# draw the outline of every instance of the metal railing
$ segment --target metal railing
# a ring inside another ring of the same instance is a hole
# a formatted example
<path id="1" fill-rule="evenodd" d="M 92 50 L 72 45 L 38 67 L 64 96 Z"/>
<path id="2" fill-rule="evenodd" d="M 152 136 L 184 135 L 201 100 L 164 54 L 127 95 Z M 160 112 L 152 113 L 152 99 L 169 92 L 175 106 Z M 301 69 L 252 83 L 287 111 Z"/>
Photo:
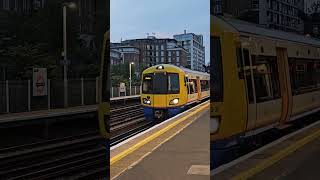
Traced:
<path id="1" fill-rule="evenodd" d="M 98 103 L 98 86 L 99 80 L 98 78 L 88 79 L 80 78 L 82 79 L 74 79 L 68 80 L 67 84 L 68 90 L 67 97 L 64 97 L 64 80 L 47 80 L 47 96 L 33 96 L 32 80 L 14 80 L 0 81 L 0 113 L 12 113 L 33 111 L 42 110 L 47 110 L 51 109 L 72 107 L 89 105 L 93 105 Z M 129 87 L 126 88 L 126 92 L 120 93 L 120 87 L 112 87 L 110 90 L 111 97 L 129 96 Z M 140 86 L 133 86 L 131 92 L 133 93 L 130 95 L 140 95 Z M 67 98 L 68 105 L 65 105 L 65 98 Z"/>

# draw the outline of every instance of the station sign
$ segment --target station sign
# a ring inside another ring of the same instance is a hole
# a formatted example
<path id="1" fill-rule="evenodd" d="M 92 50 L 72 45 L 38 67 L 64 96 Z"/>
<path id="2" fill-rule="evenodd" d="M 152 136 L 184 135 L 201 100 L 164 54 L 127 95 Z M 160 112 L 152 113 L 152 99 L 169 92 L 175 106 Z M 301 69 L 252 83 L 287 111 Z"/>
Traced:
<path id="1" fill-rule="evenodd" d="M 120 83 L 120 91 L 121 93 L 125 93 L 126 92 L 126 88 L 125 83 Z"/>
<path id="2" fill-rule="evenodd" d="M 45 68 L 33 68 L 33 96 L 46 96 L 47 94 L 47 85 L 48 87 L 47 80 L 47 69 Z"/>

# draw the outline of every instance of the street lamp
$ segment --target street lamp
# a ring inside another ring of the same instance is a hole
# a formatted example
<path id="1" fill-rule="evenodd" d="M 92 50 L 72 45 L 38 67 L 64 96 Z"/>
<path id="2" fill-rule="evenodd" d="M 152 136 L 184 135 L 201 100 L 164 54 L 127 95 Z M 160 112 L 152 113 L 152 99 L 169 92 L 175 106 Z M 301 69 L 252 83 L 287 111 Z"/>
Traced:
<path id="1" fill-rule="evenodd" d="M 129 80 L 129 87 L 130 97 L 132 93 L 131 94 L 131 89 L 132 75 L 131 77 L 132 72 L 131 74 L 132 70 L 131 69 L 132 65 L 134 65 L 134 62 L 130 62 L 132 63 L 129 63 L 129 77 L 130 75 Z"/>
<path id="2" fill-rule="evenodd" d="M 64 49 L 63 53 L 64 59 L 63 63 L 64 75 L 64 104 L 66 108 L 68 104 L 68 96 L 67 71 L 67 63 L 68 65 L 67 58 L 67 8 L 71 8 L 72 9 L 76 8 L 76 4 L 74 2 L 70 2 L 68 3 L 64 3 L 62 4 L 63 8 L 63 43 Z"/>

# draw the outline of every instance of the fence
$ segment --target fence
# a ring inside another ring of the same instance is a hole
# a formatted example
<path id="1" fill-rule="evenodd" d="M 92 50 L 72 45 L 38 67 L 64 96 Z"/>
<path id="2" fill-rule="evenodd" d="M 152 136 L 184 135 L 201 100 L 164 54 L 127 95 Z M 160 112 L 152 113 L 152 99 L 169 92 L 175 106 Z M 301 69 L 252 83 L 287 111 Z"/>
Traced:
<path id="1" fill-rule="evenodd" d="M 32 80 L 8 80 L 6 81 L 0 81 L 0 113 L 11 113 L 32 111 L 41 110 L 45 110 L 59 108 L 65 108 L 64 85 L 63 80 L 48 80 L 47 92 L 47 96 L 33 96 L 32 88 Z M 67 91 L 67 107 L 72 107 L 97 104 L 98 100 L 98 78 L 93 79 L 78 79 L 68 80 Z M 119 97 L 120 95 L 120 87 L 112 87 L 110 91 L 111 97 Z M 131 90 L 131 95 L 136 95 L 140 94 L 140 87 L 133 86 Z M 130 91 L 128 86 L 125 93 L 121 95 L 125 95 L 130 96 Z"/>

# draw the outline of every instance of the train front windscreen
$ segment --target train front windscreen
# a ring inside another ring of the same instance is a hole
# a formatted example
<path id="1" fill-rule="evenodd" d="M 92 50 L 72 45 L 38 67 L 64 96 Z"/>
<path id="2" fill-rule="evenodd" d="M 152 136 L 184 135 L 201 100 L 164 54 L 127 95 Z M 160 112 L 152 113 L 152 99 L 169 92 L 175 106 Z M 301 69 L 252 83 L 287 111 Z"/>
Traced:
<path id="1" fill-rule="evenodd" d="M 180 93 L 179 74 L 175 73 L 164 73 L 160 72 L 162 73 L 146 74 L 143 77 L 143 84 L 142 93 L 145 94 L 176 94 Z"/>

